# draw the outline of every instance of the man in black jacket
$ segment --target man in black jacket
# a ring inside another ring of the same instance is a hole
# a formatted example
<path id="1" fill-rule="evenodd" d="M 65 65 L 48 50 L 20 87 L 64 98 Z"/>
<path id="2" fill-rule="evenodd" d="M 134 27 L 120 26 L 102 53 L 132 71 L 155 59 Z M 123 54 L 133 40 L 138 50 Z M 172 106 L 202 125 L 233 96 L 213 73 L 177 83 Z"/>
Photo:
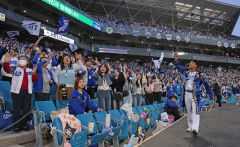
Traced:
<path id="1" fill-rule="evenodd" d="M 218 82 L 215 82 L 213 86 L 213 91 L 215 94 L 217 98 L 217 102 L 220 108 L 222 106 L 221 103 L 221 96 L 222 98 L 221 94 L 221 90 L 220 86 Z"/>

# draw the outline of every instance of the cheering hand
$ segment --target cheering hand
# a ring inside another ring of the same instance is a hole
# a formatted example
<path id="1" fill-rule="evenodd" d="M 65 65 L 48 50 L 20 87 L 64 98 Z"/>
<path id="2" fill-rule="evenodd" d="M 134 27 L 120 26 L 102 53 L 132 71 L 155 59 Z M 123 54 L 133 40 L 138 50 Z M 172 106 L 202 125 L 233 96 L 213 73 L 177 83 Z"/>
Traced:
<path id="1" fill-rule="evenodd" d="M 32 69 L 33 74 L 35 74 L 37 70 L 37 66 L 33 67 L 33 71 Z"/>
<path id="2" fill-rule="evenodd" d="M 6 53 L 4 57 L 5 62 L 8 63 L 9 63 L 11 59 L 11 55 L 8 53 Z"/>
<path id="3" fill-rule="evenodd" d="M 175 61 L 179 60 L 178 59 L 178 54 L 176 52 L 174 55 Z"/>

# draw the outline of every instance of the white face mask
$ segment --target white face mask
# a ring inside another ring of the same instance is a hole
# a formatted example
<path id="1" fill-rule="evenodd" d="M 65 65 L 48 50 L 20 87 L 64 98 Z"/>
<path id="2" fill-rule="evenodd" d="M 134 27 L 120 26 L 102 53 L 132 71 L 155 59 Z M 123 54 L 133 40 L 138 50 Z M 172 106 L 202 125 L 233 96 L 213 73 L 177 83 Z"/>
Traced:
<path id="1" fill-rule="evenodd" d="M 27 63 L 27 61 L 25 60 L 19 60 L 18 62 L 20 66 L 25 66 Z"/>

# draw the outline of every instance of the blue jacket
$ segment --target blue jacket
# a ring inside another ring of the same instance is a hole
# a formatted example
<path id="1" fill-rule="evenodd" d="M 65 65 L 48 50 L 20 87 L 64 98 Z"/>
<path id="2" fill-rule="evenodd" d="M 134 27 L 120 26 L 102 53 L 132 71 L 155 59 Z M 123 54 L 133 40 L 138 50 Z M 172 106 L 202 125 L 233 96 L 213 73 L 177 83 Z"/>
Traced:
<path id="1" fill-rule="evenodd" d="M 33 83 L 34 88 L 34 92 L 37 93 L 42 93 L 43 87 L 43 75 L 42 66 L 46 63 L 47 63 L 46 59 L 45 61 L 42 61 L 37 64 L 37 69 L 36 74 L 38 75 L 39 79 L 38 81 Z M 52 73 L 48 68 L 47 70 L 50 76 L 50 80 L 52 80 L 54 84 L 53 74 Z"/>
<path id="2" fill-rule="evenodd" d="M 236 88 L 236 94 L 240 94 L 240 88 Z"/>
<path id="3" fill-rule="evenodd" d="M 82 97 L 81 93 L 77 90 L 73 90 L 71 93 L 70 97 L 69 108 L 69 113 L 75 115 L 81 114 L 84 113 L 86 108 L 88 108 L 93 111 L 96 112 L 98 111 L 98 107 L 94 105 L 89 97 L 88 93 L 87 92 L 83 90 L 83 94 L 85 102 L 84 103 L 84 109 L 82 106 Z"/>
<path id="4" fill-rule="evenodd" d="M 180 95 L 181 93 L 181 85 L 179 84 L 177 84 L 176 89 L 176 93 Z"/>
<path id="5" fill-rule="evenodd" d="M 35 66 L 39 61 L 38 62 L 39 56 L 41 54 L 37 53 L 35 53 L 37 54 L 33 57 L 32 62 Z M 58 64 L 58 63 L 54 57 L 52 57 L 52 64 L 51 62 L 52 66 L 57 66 Z"/>
<path id="6" fill-rule="evenodd" d="M 168 86 L 167 89 L 167 96 L 174 96 L 175 91 L 174 86 Z"/>
<path id="7" fill-rule="evenodd" d="M 175 108 L 179 106 L 177 105 L 176 104 L 176 103 L 171 100 L 173 99 L 170 99 L 165 103 L 164 108 L 164 109 L 169 108 Z"/>
<path id="8" fill-rule="evenodd" d="M 201 95 L 201 85 L 203 84 L 209 95 L 211 97 L 213 96 L 213 92 L 211 88 L 207 82 L 205 80 L 205 74 L 198 71 L 196 71 L 196 75 L 193 83 L 193 97 L 195 101 L 196 105 L 196 107 L 197 111 L 196 109 L 197 114 L 200 114 L 200 109 L 201 105 L 200 107 Z M 179 62 L 177 62 L 176 64 L 175 62 L 175 66 L 182 74 L 183 72 L 183 78 L 184 84 L 187 77 L 188 77 L 188 73 L 190 72 L 188 68 L 184 68 L 180 66 Z M 180 103 L 183 105 L 181 106 L 185 106 L 184 93 L 183 93 L 182 97 L 180 101 Z M 185 88 L 185 86 L 182 87 Z"/>
<path id="9" fill-rule="evenodd" d="M 95 88 L 96 86 L 96 80 L 94 76 L 94 72 L 97 70 L 93 68 L 90 69 L 88 69 L 88 80 L 87 87 L 90 88 Z"/>

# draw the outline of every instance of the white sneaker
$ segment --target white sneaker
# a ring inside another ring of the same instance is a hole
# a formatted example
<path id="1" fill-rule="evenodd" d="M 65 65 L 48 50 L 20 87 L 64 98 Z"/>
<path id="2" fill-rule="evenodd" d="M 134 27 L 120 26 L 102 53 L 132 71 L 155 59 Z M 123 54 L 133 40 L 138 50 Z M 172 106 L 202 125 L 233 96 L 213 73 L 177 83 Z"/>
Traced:
<path id="1" fill-rule="evenodd" d="M 193 129 L 190 128 L 186 129 L 186 132 L 191 132 L 192 130 Z"/>
<path id="2" fill-rule="evenodd" d="M 238 106 L 238 103 L 236 103 L 236 106 Z"/>

